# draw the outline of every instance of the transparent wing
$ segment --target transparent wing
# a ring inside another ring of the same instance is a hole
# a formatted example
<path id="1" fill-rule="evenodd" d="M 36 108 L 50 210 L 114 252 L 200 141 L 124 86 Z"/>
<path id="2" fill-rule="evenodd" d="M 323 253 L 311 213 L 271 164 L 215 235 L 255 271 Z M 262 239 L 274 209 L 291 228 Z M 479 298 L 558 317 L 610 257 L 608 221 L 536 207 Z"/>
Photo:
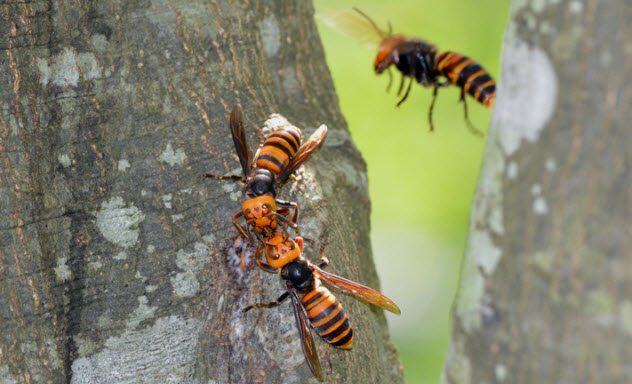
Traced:
<path id="1" fill-rule="evenodd" d="M 389 34 L 380 28 L 362 13 L 357 11 L 333 9 L 327 9 L 316 13 L 316 18 L 328 27 L 344 35 L 354 39 L 359 42 L 362 46 L 368 49 L 375 50 L 384 37 Z"/>
<path id="2" fill-rule="evenodd" d="M 294 289 L 288 287 L 291 297 L 293 306 L 294 314 L 298 329 L 302 347 L 305 357 L 307 363 L 315 377 L 320 381 L 324 381 L 324 377 L 313 338 L 310 331 L 310 326 L 299 297 Z"/>
<path id="3" fill-rule="evenodd" d="M 327 133 L 327 126 L 321 125 L 309 138 L 308 140 L 303 143 L 289 163 L 287 167 L 285 167 L 278 177 L 278 182 L 281 184 L 285 183 L 291 174 L 314 152 L 318 149 L 326 137 Z"/>
<path id="4" fill-rule="evenodd" d="M 395 302 L 386 296 L 379 292 L 363 285 L 341 277 L 324 271 L 316 266 L 312 265 L 312 270 L 316 276 L 326 283 L 347 293 L 362 301 L 375 305 L 396 314 L 400 314 L 401 311 Z"/>

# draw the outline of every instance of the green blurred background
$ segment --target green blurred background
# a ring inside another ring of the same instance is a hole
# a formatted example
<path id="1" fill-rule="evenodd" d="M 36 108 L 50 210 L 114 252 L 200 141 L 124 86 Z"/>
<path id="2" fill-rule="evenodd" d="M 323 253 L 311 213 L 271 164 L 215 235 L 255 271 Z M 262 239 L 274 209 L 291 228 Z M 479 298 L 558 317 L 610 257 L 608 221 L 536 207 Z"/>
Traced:
<path id="1" fill-rule="evenodd" d="M 435 133 L 428 133 L 427 114 L 432 91 L 415 84 L 407 101 L 397 110 L 395 93 L 400 77 L 395 75 L 391 94 L 385 92 L 388 81 L 388 75 L 375 76 L 371 70 L 377 47 L 369 49 L 355 39 L 327 26 L 317 18 L 319 29 L 342 109 L 354 139 L 368 165 L 369 186 L 372 203 L 372 244 L 383 291 L 397 301 L 402 309 L 402 317 L 388 316 L 392 336 L 399 349 L 407 384 L 438 383 L 448 343 L 450 310 L 457 287 L 460 265 L 467 237 L 469 214 L 480 166 L 485 140 L 470 133 L 464 122 L 462 105 L 458 104 L 459 90 L 455 87 L 440 90 L 434 113 Z M 439 50 L 452 50 L 469 56 L 480 63 L 498 80 L 501 44 L 509 9 L 509 2 L 500 0 L 388 1 L 368 1 L 358 2 L 326 0 L 314 0 L 317 14 L 331 10 L 351 10 L 352 5 L 359 7 L 385 29 L 389 20 L 395 32 L 422 38 L 436 44 Z M 468 104 L 471 119 L 477 128 L 486 131 L 492 113 L 469 97 Z"/>

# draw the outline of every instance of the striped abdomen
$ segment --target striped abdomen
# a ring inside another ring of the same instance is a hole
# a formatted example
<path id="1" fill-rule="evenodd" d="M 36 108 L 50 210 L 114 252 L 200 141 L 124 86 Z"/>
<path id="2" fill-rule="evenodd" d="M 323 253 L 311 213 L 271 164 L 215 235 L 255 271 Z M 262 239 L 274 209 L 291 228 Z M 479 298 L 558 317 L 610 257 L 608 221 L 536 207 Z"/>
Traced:
<path id="1" fill-rule="evenodd" d="M 443 52 L 437 56 L 435 61 L 437 70 L 453 84 L 458 86 L 488 108 L 493 106 L 495 95 L 495 82 L 484 68 L 470 58 L 454 52 Z"/>
<path id="2" fill-rule="evenodd" d="M 353 344 L 353 332 L 347 316 L 342 306 L 330 291 L 326 288 L 321 286 L 314 289 L 304 295 L 301 301 L 306 310 L 312 327 L 325 342 L 335 347 L 343 349 L 351 349 Z"/>
<path id="3" fill-rule="evenodd" d="M 286 167 L 291 159 L 296 153 L 301 143 L 301 131 L 295 127 L 286 127 L 273 132 L 267 137 L 262 146 L 257 157 L 256 162 L 256 167 L 267 169 L 277 175 Z"/>

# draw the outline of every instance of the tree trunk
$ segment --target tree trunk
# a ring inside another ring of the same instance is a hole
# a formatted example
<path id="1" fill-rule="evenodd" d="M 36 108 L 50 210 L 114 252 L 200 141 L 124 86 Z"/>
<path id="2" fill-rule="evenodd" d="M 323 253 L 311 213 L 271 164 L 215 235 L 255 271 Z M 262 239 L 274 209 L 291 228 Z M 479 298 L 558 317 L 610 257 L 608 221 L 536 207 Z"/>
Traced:
<path id="1" fill-rule="evenodd" d="M 277 276 L 263 273 L 252 265 L 243 274 L 235 260 L 233 242 L 236 232 L 229 221 L 244 195 L 239 185 L 203 179 L 204 172 L 233 173 L 239 169 L 226 121 L 233 104 L 243 105 L 249 142 L 255 148 L 262 136 L 259 129 L 270 113 L 280 113 L 308 133 L 323 122 L 331 129 L 323 148 L 311 158 L 295 180 L 283 190 L 280 197 L 297 201 L 303 207 L 299 224 L 307 240 L 306 255 L 313 259 L 327 237 L 331 271 L 377 287 L 369 240 L 369 204 L 364 163 L 346 130 L 312 17 L 313 9 L 308 1 L 84 1 L 0 2 L 0 342 L 0 383 L 300 383 L 312 377 L 303 357 L 290 305 L 242 314 L 242 309 L 252 302 L 275 299 L 284 289 Z M 316 341 L 328 382 L 345 383 L 402 382 L 402 375 L 382 313 L 347 297 L 341 297 L 357 333 L 353 352 L 338 351 Z"/>
<path id="2" fill-rule="evenodd" d="M 443 380 L 450 383 L 623 383 L 632 382 L 632 274 L 632 192 L 631 185 L 632 57 L 632 2 L 564 1 L 515 2 L 505 42 L 500 89 L 490 132 L 481 179 L 470 224 L 470 234 L 454 316 L 453 334 Z"/>

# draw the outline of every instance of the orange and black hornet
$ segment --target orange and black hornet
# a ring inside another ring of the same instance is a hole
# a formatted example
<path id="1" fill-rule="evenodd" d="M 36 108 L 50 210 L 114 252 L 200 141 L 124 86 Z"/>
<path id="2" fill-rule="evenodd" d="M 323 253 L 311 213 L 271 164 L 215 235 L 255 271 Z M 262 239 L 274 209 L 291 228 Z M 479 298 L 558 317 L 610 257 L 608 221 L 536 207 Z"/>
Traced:
<path id="1" fill-rule="evenodd" d="M 374 61 L 374 72 L 379 75 L 388 69 L 390 80 L 387 90 L 389 90 L 392 82 L 391 64 L 395 66 L 402 75 L 397 95 L 400 96 L 404 86 L 405 78 L 411 78 L 403 95 L 396 105 L 399 106 L 407 99 L 414 81 L 425 87 L 433 87 L 433 95 L 428 115 L 430 130 L 433 130 L 432 115 L 439 87 L 454 85 L 461 89 L 460 101 L 463 102 L 465 119 L 469 129 L 476 134 L 481 134 L 468 119 L 467 105 L 465 97 L 466 93 L 488 108 L 492 107 L 495 99 L 496 85 L 489 73 L 479 64 L 473 60 L 459 53 L 446 51 L 439 53 L 434 45 L 426 41 L 414 38 L 408 38 L 401 34 L 392 34 L 389 27 L 389 32 L 384 31 L 368 16 L 358 9 L 353 8 L 370 23 L 381 38 L 377 55 Z"/>
<path id="2" fill-rule="evenodd" d="M 252 240 L 251 233 L 262 242 L 276 230 L 280 228 L 279 223 L 285 228 L 289 226 L 298 229 L 296 224 L 298 216 L 299 208 L 297 203 L 285 201 L 276 198 L 276 189 L 281 187 L 295 170 L 315 151 L 319 148 L 327 134 L 327 128 L 324 124 L 314 132 L 306 142 L 302 144 L 302 132 L 297 127 L 287 126 L 272 132 L 258 149 L 252 161 L 245 135 L 241 110 L 240 106 L 234 106 L 230 116 L 230 124 L 231 134 L 242 169 L 244 175 L 217 176 L 206 173 L 206 177 L 224 180 L 242 181 L 246 183 L 246 191 L 247 199 L 243 201 L 241 210 L 233 215 L 232 223 L 243 237 Z M 247 225 L 245 229 L 238 221 L 243 215 Z M 242 255 L 241 268 L 245 270 L 245 262 Z M 290 210 L 294 210 L 290 218 Z"/>
<path id="3" fill-rule="evenodd" d="M 269 308 L 278 306 L 290 296 L 292 302 L 295 318 L 301 341 L 302 348 L 307 362 L 315 377 L 322 381 L 324 377 L 313 339 L 310 332 L 310 327 L 327 343 L 337 348 L 349 351 L 353 347 L 353 331 L 346 313 L 342 306 L 330 290 L 321 285 L 322 281 L 360 300 L 380 307 L 396 314 L 400 314 L 400 309 L 392 300 L 381 293 L 363 285 L 324 271 L 329 261 L 323 257 L 317 265 L 311 263 L 302 256 L 303 239 L 299 237 L 292 239 L 283 232 L 278 230 L 265 244 L 265 263 L 257 258 L 257 264 L 271 274 L 279 272 L 287 290 L 276 301 L 268 303 L 259 303 L 246 307 L 243 311 L 248 311 L 254 308 Z"/>

